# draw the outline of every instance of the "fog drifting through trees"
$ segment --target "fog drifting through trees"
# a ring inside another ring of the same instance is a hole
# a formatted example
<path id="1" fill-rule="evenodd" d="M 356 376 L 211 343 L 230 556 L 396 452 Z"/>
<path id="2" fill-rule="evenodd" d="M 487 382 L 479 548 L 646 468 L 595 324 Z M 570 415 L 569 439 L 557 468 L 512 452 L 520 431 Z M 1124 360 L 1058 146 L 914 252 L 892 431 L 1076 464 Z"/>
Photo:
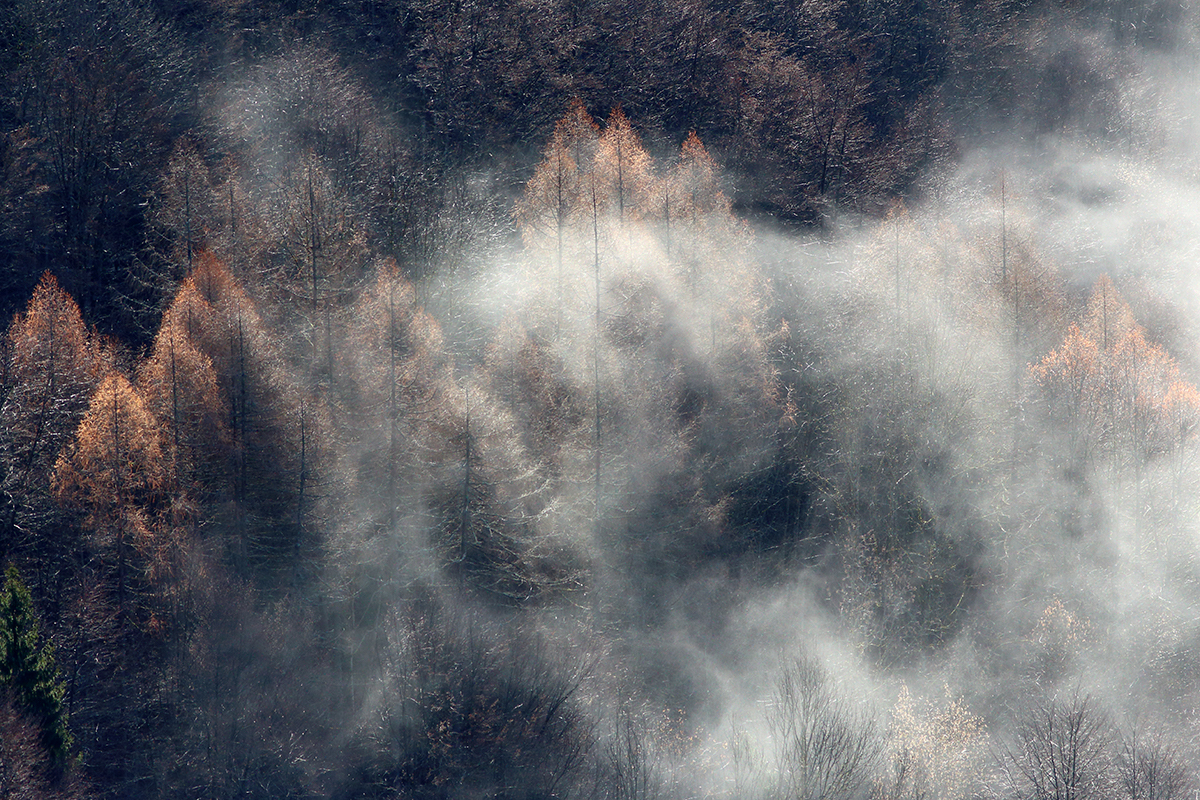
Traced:
<path id="1" fill-rule="evenodd" d="M 1198 19 L 1181 4 L 946 3 L 915 11 L 900 4 L 654 4 L 635 31 L 616 10 L 552 6 L 535 26 L 515 6 L 374 3 L 265 10 L 126 2 L 76 16 L 66 4 L 18 3 L 4 14 L 3 196 L 0 203 L 3 283 L 12 310 L 0 377 L 0 557 L 8 570 L 0 617 L 0 787 L 18 797 L 620 798 L 1177 800 L 1197 791 L 1200 705 L 1200 389 L 1197 177 Z"/>

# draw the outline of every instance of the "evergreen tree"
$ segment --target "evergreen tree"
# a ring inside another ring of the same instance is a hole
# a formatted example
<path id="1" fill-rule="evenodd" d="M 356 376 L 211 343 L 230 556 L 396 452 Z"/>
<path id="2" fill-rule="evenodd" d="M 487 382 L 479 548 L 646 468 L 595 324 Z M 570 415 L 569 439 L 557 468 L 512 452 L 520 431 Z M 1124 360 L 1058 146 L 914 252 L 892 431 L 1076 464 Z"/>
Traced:
<path id="1" fill-rule="evenodd" d="M 5 583 L 0 593 L 0 684 L 9 688 L 17 704 L 40 723 L 42 741 L 54 765 L 59 768 L 66 766 L 73 744 L 73 738 L 68 727 L 67 711 L 64 705 L 65 685 L 61 679 L 49 644 L 41 642 L 31 594 L 20 578 L 17 568 L 10 564 L 6 571 Z"/>

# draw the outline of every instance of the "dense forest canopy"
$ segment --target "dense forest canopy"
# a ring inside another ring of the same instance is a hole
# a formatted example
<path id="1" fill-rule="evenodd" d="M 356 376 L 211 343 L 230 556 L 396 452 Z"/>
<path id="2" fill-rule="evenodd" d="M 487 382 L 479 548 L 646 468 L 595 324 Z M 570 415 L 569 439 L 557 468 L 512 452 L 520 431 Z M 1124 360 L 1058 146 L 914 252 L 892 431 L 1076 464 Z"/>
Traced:
<path id="1" fill-rule="evenodd" d="M 858 800 L 1181 800 L 1200 790 L 1200 380 L 1196 131 L 1200 18 L 1182 1 L 658 0 L 644 4 L 417 0 L 222 2 L 10 0 L 0 7 L 0 568 L 0 795 L 23 798 L 464 798 Z"/>

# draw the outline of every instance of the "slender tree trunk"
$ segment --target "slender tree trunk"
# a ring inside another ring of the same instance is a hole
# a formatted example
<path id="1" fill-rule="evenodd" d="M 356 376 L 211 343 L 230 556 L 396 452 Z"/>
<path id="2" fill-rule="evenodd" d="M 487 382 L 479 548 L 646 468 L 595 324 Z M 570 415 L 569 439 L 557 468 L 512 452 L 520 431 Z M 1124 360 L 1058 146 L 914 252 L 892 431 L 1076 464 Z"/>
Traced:
<path id="1" fill-rule="evenodd" d="M 388 350 L 389 358 L 388 376 L 389 396 L 388 420 L 389 426 L 388 465 L 388 480 L 387 495 L 389 532 L 394 532 L 397 523 L 396 506 L 397 474 L 396 476 L 398 407 L 396 364 L 396 347 L 395 277 L 391 277 L 388 288 L 389 318 Z"/>
<path id="2" fill-rule="evenodd" d="M 601 509 L 602 459 L 602 432 L 599 370 L 601 335 L 601 295 L 600 262 L 598 228 L 598 204 L 594 174 L 591 183 L 591 192 L 593 219 L 594 269 L 595 295 L 595 310 L 593 344 L 593 369 L 595 417 L 594 446 L 595 507 L 594 516 L 594 525 L 598 536 L 600 531 Z"/>
<path id="3" fill-rule="evenodd" d="M 184 174 L 184 187 L 185 223 L 186 253 L 189 275 L 192 270 L 193 262 L 192 216 L 191 211 L 190 182 L 190 173 L 185 167 Z"/>
<path id="4" fill-rule="evenodd" d="M 308 464 L 307 441 L 308 436 L 306 421 L 306 403 L 302 401 L 300 408 L 300 458 L 296 514 L 296 529 L 293 550 L 293 591 L 298 587 L 303 546 Z"/>
<path id="5" fill-rule="evenodd" d="M 113 465 L 114 483 L 115 523 L 117 542 L 117 552 L 118 584 L 117 588 L 118 610 L 118 626 L 123 632 L 125 625 L 125 588 L 126 576 L 124 508 L 124 490 L 121 466 L 122 462 L 120 433 L 118 392 L 114 388 L 112 410 L 113 438 Z"/>
<path id="6" fill-rule="evenodd" d="M 465 573 L 467 550 L 472 543 L 471 528 L 470 497 L 472 462 L 472 445 L 469 386 L 467 387 L 465 400 L 464 447 L 464 471 L 462 493 L 460 546 L 464 569 L 460 571 L 461 578 L 465 581 Z"/>

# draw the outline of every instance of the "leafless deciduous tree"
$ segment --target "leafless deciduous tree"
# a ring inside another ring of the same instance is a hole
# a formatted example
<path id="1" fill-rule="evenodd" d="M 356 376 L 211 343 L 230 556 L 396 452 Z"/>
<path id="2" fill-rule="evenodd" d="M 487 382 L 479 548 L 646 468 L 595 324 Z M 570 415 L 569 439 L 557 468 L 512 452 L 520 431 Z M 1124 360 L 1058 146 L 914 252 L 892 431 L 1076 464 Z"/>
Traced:
<path id="1" fill-rule="evenodd" d="M 1177 747 L 1166 738 L 1166 734 L 1161 731 L 1150 733 L 1135 731 L 1125 739 L 1117 756 L 1115 773 L 1120 795 L 1129 800 L 1175 800 L 1192 796 L 1197 787 L 1195 777 Z"/>
<path id="2" fill-rule="evenodd" d="M 825 671 L 815 660 L 805 657 L 785 667 L 778 679 L 768 720 L 775 750 L 777 774 L 772 797 L 802 800 L 820 800 L 824 798 L 842 798 L 849 800 L 866 797 L 881 761 L 882 749 L 872 716 L 839 697 L 829 685 Z"/>
<path id="3" fill-rule="evenodd" d="M 1085 800 L 1105 796 L 1111 787 L 1112 762 L 1110 725 L 1107 716 L 1090 696 L 1075 694 L 1064 700 L 1053 699 L 1036 702 L 1018 718 L 1014 739 L 1000 754 L 1002 773 L 1015 796 L 1037 800 Z"/>

